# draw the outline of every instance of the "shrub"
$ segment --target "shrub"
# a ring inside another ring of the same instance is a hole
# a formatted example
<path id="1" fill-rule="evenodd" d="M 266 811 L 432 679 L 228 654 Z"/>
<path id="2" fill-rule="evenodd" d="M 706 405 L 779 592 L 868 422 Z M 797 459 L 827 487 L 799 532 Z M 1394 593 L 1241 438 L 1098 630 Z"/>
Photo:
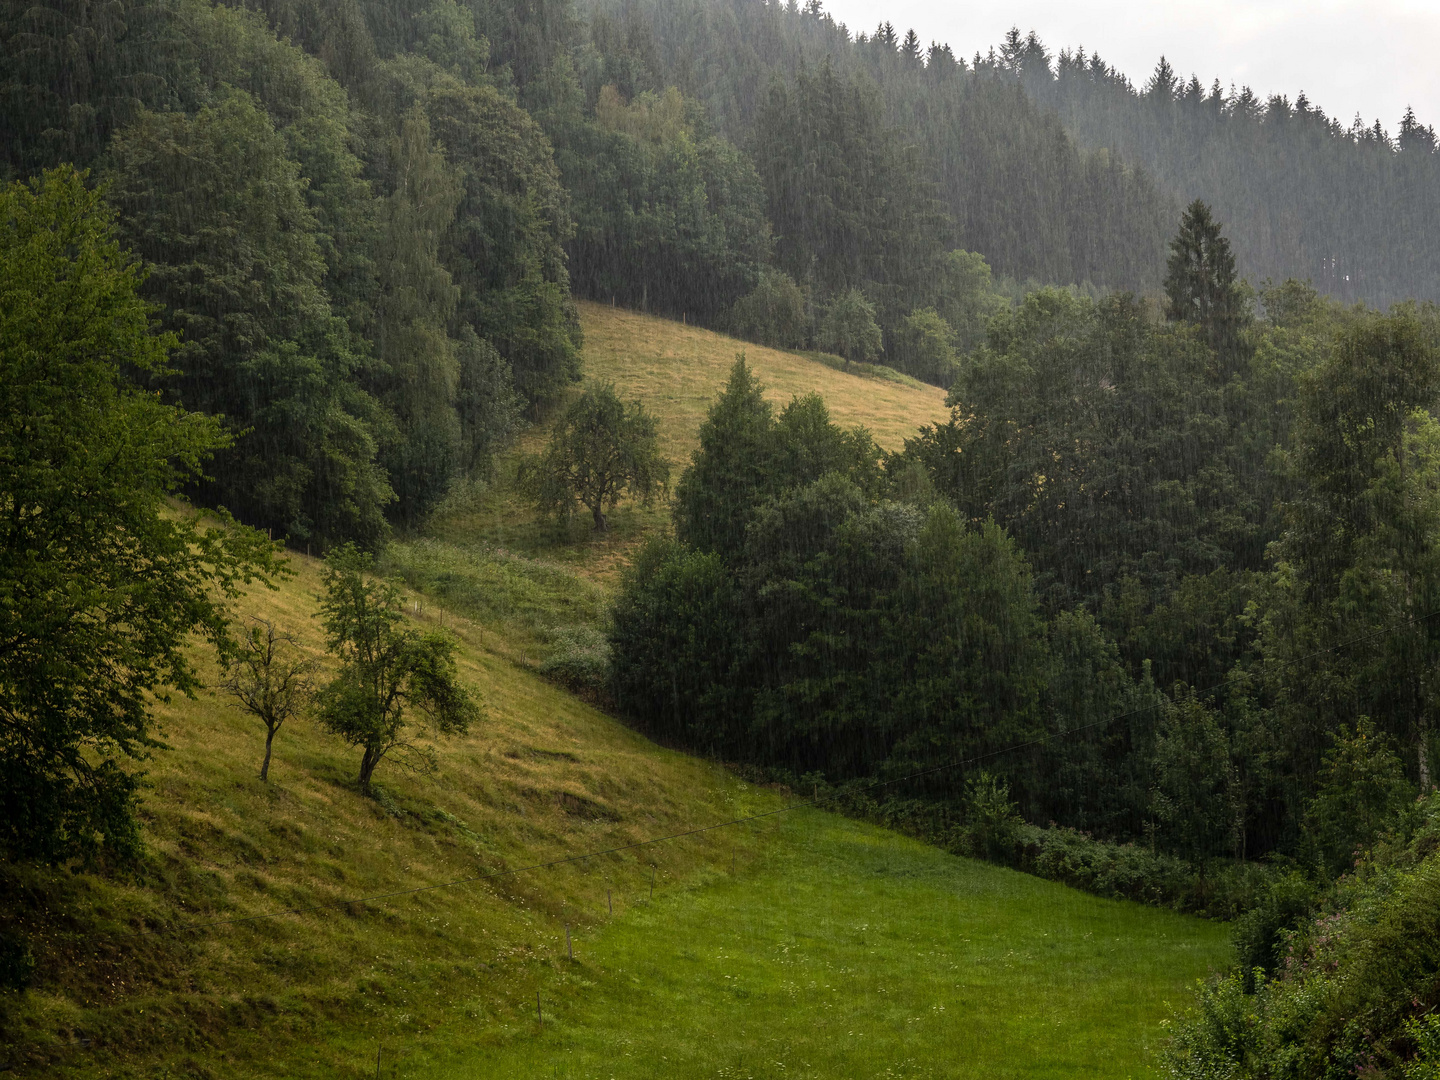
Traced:
<path id="1" fill-rule="evenodd" d="M 588 626 L 572 626 L 558 629 L 554 633 L 551 652 L 541 664 L 539 669 L 541 673 L 570 690 L 593 701 L 604 696 L 610 680 L 611 654 L 609 641 L 602 631 Z"/>

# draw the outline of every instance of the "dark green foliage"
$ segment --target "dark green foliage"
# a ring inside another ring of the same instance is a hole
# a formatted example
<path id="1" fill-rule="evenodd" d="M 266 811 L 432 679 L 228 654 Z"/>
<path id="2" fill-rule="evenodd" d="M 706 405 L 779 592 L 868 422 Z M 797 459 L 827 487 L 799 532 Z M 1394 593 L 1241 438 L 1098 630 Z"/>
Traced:
<path id="1" fill-rule="evenodd" d="M 827 60 L 815 74 L 801 69 L 792 83 L 774 83 L 756 117 L 755 162 L 765 186 L 770 218 L 777 235 L 776 259 L 781 268 L 822 295 L 847 294 L 846 310 L 853 306 L 862 285 L 887 298 L 922 294 L 925 280 L 941 258 L 948 229 L 930 185 L 923 179 L 916 151 L 884 123 L 875 88 L 842 77 Z M 878 352 L 878 342 L 867 350 L 861 336 L 847 336 L 842 352 L 848 359 L 869 359 Z"/>
<path id="2" fill-rule="evenodd" d="M 330 650 L 341 661 L 337 676 L 317 693 L 316 710 L 320 722 L 346 742 L 363 750 L 357 779 L 362 792 L 370 795 L 373 772 L 385 755 L 398 749 L 414 767 L 434 769 L 433 752 L 414 737 L 415 712 L 436 735 L 462 734 L 484 714 L 473 693 L 457 680 L 454 639 L 442 631 L 420 632 L 405 626 L 399 590 L 391 583 L 372 577 L 372 558 L 348 544 L 332 552 L 326 561 L 325 595 L 320 598 L 320 613 Z"/>
<path id="3" fill-rule="evenodd" d="M 36 961 L 29 941 L 18 932 L 8 929 L 0 932 L 0 989 L 23 991 L 29 987 L 33 979 L 36 967 Z"/>
<path id="4" fill-rule="evenodd" d="M 1155 737 L 1153 785 L 1150 809 L 1167 850 L 1206 858 L 1229 855 L 1239 858 L 1244 830 L 1244 807 L 1227 731 L 1215 712 L 1182 686 L 1173 702 L 1163 703 Z"/>
<path id="5" fill-rule="evenodd" d="M 700 449 L 679 487 L 675 514 L 680 543 L 647 553 L 617 604 L 612 640 L 617 701 L 626 712 L 657 732 L 801 773 L 815 771 L 838 777 L 904 773 L 982 755 L 1037 735 L 1047 651 L 1027 568 L 1012 544 L 994 525 L 969 531 L 943 502 L 927 510 L 884 500 L 873 445 L 863 431 L 847 433 L 832 424 L 818 398 L 796 399 L 776 418 L 742 360 L 704 427 Z M 955 792 L 965 773 L 956 770 L 919 784 L 918 791 Z M 1022 785 L 1031 780 L 1022 763 L 1006 762 L 1004 774 Z"/>
<path id="6" fill-rule="evenodd" d="M 595 44 L 606 64 L 637 78 L 636 91 L 672 84 L 700 99 L 728 138 L 751 149 L 767 186 L 780 266 L 823 297 L 838 287 L 826 279 L 846 263 L 884 264 L 888 274 L 844 281 L 844 287 L 899 283 L 890 270 L 916 288 L 903 304 L 873 292 L 883 311 L 882 326 L 914 307 L 935 306 L 950 320 L 938 294 L 934 258 L 954 243 L 983 254 L 999 273 L 1057 283 L 1090 281 L 1113 288 L 1154 287 L 1163 273 L 1165 236 L 1177 207 L 1131 159 L 1106 151 L 1083 153 L 1054 115 L 1031 99 L 1010 73 L 982 65 L 976 71 L 937 44 L 920 64 L 877 39 L 856 37 L 820 8 L 753 3 L 715 5 L 701 0 L 629 0 L 597 4 Z M 941 212 L 930 235 L 916 223 Z M 798 168 L 803 160 L 815 164 L 813 176 Z"/>
<path id="7" fill-rule="evenodd" d="M 0 9 L 0 157 L 0 177 L 28 176 L 63 161 L 92 167 L 114 132 L 133 120 L 141 109 L 171 106 L 196 76 L 196 56 L 177 32 L 178 3 L 127 2 L 98 5 L 85 0 L 49 0 L 43 4 L 9 0 Z"/>
<path id="8" fill-rule="evenodd" d="M 606 512 L 611 511 L 627 496 L 648 505 L 668 484 L 669 464 L 659 454 L 655 420 L 638 401 L 622 403 L 611 384 L 589 388 L 568 406 L 542 456 L 526 465 L 524 486 L 542 512 L 569 517 L 577 503 L 591 512 L 596 532 L 607 529 Z"/>
<path id="9" fill-rule="evenodd" d="M 773 412 L 742 354 L 733 366 L 727 387 L 710 410 L 698 433 L 700 446 L 676 489 L 675 520 L 678 539 L 700 550 L 734 553 L 743 545 L 744 532 L 756 503 L 768 492 L 772 470 Z"/>
<path id="10" fill-rule="evenodd" d="M 892 345 L 887 356 L 893 366 L 921 380 L 947 388 L 953 383 L 959 371 L 954 332 L 934 308 L 923 308 L 912 312 L 904 318 L 895 332 Z"/>
<path id="11" fill-rule="evenodd" d="M 352 538 L 373 546 L 385 533 L 387 515 L 416 523 L 462 471 L 488 473 L 492 454 L 517 427 L 517 390 L 529 405 L 551 399 L 578 376 L 578 330 L 565 267 L 568 203 L 543 132 L 486 75 L 488 44 L 476 34 L 476 13 L 445 0 L 403 6 L 280 0 L 258 4 L 265 16 L 195 0 L 125 0 L 98 13 L 59 2 L 53 9 L 9 6 L 0 17 L 5 76 L 0 126 L 8 135 L 6 169 L 27 169 L 64 157 L 105 163 L 128 242 L 155 268 L 147 286 L 183 342 L 171 391 L 183 405 L 226 416 L 238 437 L 189 493 L 308 546 Z M 314 54 L 277 39 L 267 20 Z"/>
<path id="12" fill-rule="evenodd" d="M 702 113 L 672 86 L 662 94 L 644 93 L 628 103 L 613 85 L 601 89 L 593 123 L 581 115 L 578 102 L 549 120 L 561 174 L 572 195 L 576 225 L 569 266 L 577 290 L 592 297 L 700 321 L 715 321 L 754 287 L 771 245 L 761 183 L 750 160 L 729 142 L 709 130 Z"/>
<path id="13" fill-rule="evenodd" d="M 1302 824 L 1307 852 L 1324 874 L 1337 875 L 1352 868 L 1358 855 L 1366 851 L 1383 832 L 1399 824 L 1403 812 L 1414 799 L 1415 791 L 1405 778 L 1402 764 L 1384 735 L 1378 734 L 1367 718 L 1362 718 L 1352 731 L 1343 727 L 1333 736 L 1333 744 L 1322 759 L 1315 795 L 1306 807 Z"/>
<path id="14" fill-rule="evenodd" d="M 1292 768 L 1306 778 L 1315 777 L 1329 734 L 1365 715 L 1403 753 L 1407 776 L 1425 789 L 1433 782 L 1429 745 L 1435 707 L 1430 676 L 1440 644 L 1440 624 L 1431 614 L 1440 609 L 1440 550 L 1435 543 L 1440 511 L 1440 435 L 1428 410 L 1440 386 L 1440 359 L 1433 330 L 1412 311 L 1402 310 L 1390 316 L 1364 315 L 1339 331 L 1333 349 L 1302 385 L 1294 460 L 1296 491 L 1288 506 L 1288 525 L 1276 549 L 1278 567 L 1267 607 L 1262 642 L 1270 667 L 1270 687 L 1284 716 Z"/>
<path id="15" fill-rule="evenodd" d="M 1164 287 L 1168 302 L 1167 314 L 1170 319 L 1195 324 L 1211 347 L 1224 357 L 1232 355 L 1240 346 L 1240 333 L 1248 321 L 1249 312 L 1244 289 L 1236 276 L 1235 258 L 1218 222 L 1213 219 L 1209 207 L 1197 199 L 1186 210 L 1181 219 L 1179 232 L 1171 242 Z"/>
<path id="16" fill-rule="evenodd" d="M 200 684 L 185 647 L 193 633 L 219 644 L 226 634 L 225 603 L 246 582 L 278 572 L 266 539 L 225 519 L 203 524 L 198 515 L 174 512 L 167 500 L 229 442 L 218 421 L 162 403 L 126 378 L 163 373 L 175 340 L 150 329 L 151 310 L 138 295 L 143 275 L 118 243 L 113 215 L 73 169 L 61 168 L 28 185 L 15 184 L 0 192 L 0 506 L 0 822 L 0 849 L 6 858 L 58 863 L 134 857 L 141 842 L 134 813 L 139 778 L 129 765 L 158 746 L 149 717 L 152 696 L 170 687 L 189 694 Z"/>
<path id="17" fill-rule="evenodd" d="M 125 237 L 152 268 L 145 293 L 162 305 L 167 326 L 182 335 L 174 393 L 184 407 L 229 417 L 240 433 L 233 449 L 219 456 L 204 496 L 230 507 L 244 519 L 299 539 L 381 535 L 390 488 L 375 462 L 376 405 L 352 381 L 364 360 L 355 354 L 345 324 L 329 309 L 316 219 L 306 201 L 304 181 L 268 118 L 248 95 L 238 90 L 196 113 L 145 114 L 114 138 L 110 150 L 111 197 L 121 211 Z"/>
<path id="18" fill-rule="evenodd" d="M 924 430 L 906 449 L 929 469 L 939 490 L 951 496 L 973 521 L 992 514 L 1032 554 L 1047 603 L 1055 610 L 1084 601 L 1097 613 L 1126 576 L 1135 576 L 1147 607 L 1177 575 L 1258 568 L 1275 524 L 1265 517 L 1271 481 L 1265 440 L 1230 422 L 1249 403 L 1234 400 L 1245 389 L 1222 378 L 1203 344 L 1155 326 L 1133 300 L 1115 295 L 1098 306 L 1060 291 L 1044 290 L 992 320 L 986 344 L 969 358 L 950 394 L 956 414 L 950 424 Z"/>
<path id="19" fill-rule="evenodd" d="M 951 508 L 942 503 L 932 508 L 914 546 L 910 569 L 896 599 L 892 645 L 897 670 L 891 683 L 898 733 L 891 770 L 910 772 L 958 762 L 984 760 L 1007 747 L 1028 743 L 1043 734 L 1039 705 L 1048 663 L 1044 623 L 1039 615 L 1029 568 L 1014 542 L 992 521 L 970 530 Z M 1023 753 L 995 761 L 990 768 L 1011 780 L 1019 795 L 1026 788 L 1033 755 Z M 952 791 L 966 773 L 962 767 L 918 781 L 921 789 Z"/>
<path id="20" fill-rule="evenodd" d="M 815 395 L 792 401 L 777 418 L 742 355 L 733 366 L 728 386 L 710 410 L 699 434 L 700 446 L 676 489 L 675 520 L 678 539 L 696 548 L 734 555 L 744 546 L 745 531 L 764 499 L 790 488 L 815 481 L 830 471 L 842 473 L 867 490 L 877 484 L 879 451 L 864 430 L 845 432 L 832 424 L 822 402 Z"/>
<path id="21" fill-rule="evenodd" d="M 457 317 L 494 345 L 513 368 L 516 389 L 530 404 L 550 402 L 579 377 L 579 335 L 569 295 L 569 279 L 563 245 L 572 235 L 568 200 L 547 140 L 534 120 L 492 87 L 467 85 L 457 80 L 436 78 L 425 101 L 433 135 L 458 173 L 462 193 L 440 254 L 460 292 Z"/>
<path id="22" fill-rule="evenodd" d="M 610 636 L 613 693 L 620 709 L 659 737 L 710 751 L 737 745 L 745 730 L 751 693 L 743 676 L 746 650 L 738 584 L 719 555 L 688 549 L 671 541 L 657 540 L 648 545 L 630 568 L 612 612 Z"/>

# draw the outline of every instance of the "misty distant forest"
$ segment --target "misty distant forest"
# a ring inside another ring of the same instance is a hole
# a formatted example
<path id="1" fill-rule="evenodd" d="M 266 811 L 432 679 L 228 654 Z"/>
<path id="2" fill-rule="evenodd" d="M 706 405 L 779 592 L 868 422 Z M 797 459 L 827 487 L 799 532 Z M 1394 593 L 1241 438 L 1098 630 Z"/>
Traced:
<path id="1" fill-rule="evenodd" d="M 552 444 L 522 467 L 517 490 L 548 515 L 578 512 L 599 531 L 626 500 L 664 506 L 665 522 L 635 551 L 574 686 L 639 731 L 851 815 L 1090 891 L 1231 921 L 1236 957 L 1172 1026 L 1164 1065 L 1174 1077 L 1432 1077 L 1440 1066 L 1440 283 L 1440 149 L 1428 117 L 1341 120 L 1310 104 L 1158 65 L 1138 86 L 1100 56 L 1015 30 L 982 55 L 963 56 L 908 29 L 839 25 L 820 4 L 753 0 L 6 0 L 0 10 L 0 726 L 0 847 L 8 864 L 120 873 L 144 851 L 139 760 L 162 749 L 149 718 L 153 693 L 199 687 L 184 642 L 244 650 L 225 606 L 242 581 L 280 576 L 284 552 L 328 557 L 326 629 L 335 656 L 363 671 L 370 630 L 396 648 L 395 691 L 449 732 L 479 722 L 444 636 L 401 635 L 396 598 L 366 577 L 391 539 L 417 535 L 456 489 L 501 482 L 498 463 L 525 433 L 556 424 Z M 883 367 L 945 391 L 950 416 L 887 450 L 812 394 L 775 406 L 742 355 L 674 476 L 656 454 L 654 420 L 623 386 L 588 388 L 577 298 L 653 314 L 866 372 Z M 361 674 L 316 698 L 327 727 L 380 762 Z M 0 977 L 18 995 L 35 975 L 29 947 L 0 910 Z M 171 497 L 220 515 L 190 519 Z"/>

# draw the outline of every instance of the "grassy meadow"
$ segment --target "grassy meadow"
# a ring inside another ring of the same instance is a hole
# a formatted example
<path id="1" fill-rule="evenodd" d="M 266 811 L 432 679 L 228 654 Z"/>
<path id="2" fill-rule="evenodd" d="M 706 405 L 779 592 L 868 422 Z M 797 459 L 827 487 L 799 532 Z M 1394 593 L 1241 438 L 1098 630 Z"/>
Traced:
<path id="1" fill-rule="evenodd" d="M 353 784 L 357 755 L 303 720 L 281 730 L 268 786 L 257 781 L 262 729 L 210 691 L 159 707 L 168 748 L 151 759 L 144 815 L 150 858 L 136 875 L 115 877 L 27 871 L 7 880 L 6 911 L 34 934 L 41 979 L 24 998 L 6 1000 L 4 1062 L 15 1075 L 58 1077 L 373 1077 L 377 1049 L 385 1077 L 1055 1075 L 1073 1067 L 1095 1076 L 1138 1076 L 1171 998 L 1226 957 L 1224 927 L 1151 909 L 1104 901 L 1020 874 L 952 857 L 881 830 L 803 808 L 662 843 L 499 877 L 506 871 L 783 808 L 783 794 L 745 784 L 713 764 L 660 748 L 541 679 L 511 656 L 502 636 L 413 595 L 408 609 L 420 623 L 442 623 L 460 638 L 462 675 L 485 694 L 488 718 L 465 737 L 438 743 L 438 770 L 428 775 L 388 759 L 377 773 L 378 799 L 362 799 Z M 271 618 L 319 654 L 317 562 L 296 557 L 294 578 L 248 596 L 243 613 Z M 536 993 L 549 1019 L 535 1021 Z M 577 953 L 566 957 L 567 925 Z"/>

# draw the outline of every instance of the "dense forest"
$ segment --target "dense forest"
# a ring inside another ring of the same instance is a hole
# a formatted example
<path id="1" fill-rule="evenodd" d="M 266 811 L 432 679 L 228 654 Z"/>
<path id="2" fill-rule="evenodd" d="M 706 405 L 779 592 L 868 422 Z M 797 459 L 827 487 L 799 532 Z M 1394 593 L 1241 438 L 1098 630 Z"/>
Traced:
<path id="1" fill-rule="evenodd" d="M 1239 973 L 1212 986 L 1173 1048 L 1176 1075 L 1308 1075 L 1418 1075 L 1439 1060 L 1434 779 L 1440 742 L 1440 427 L 1440 164 L 1434 132 L 1408 113 L 1393 139 L 1380 124 L 1343 126 L 1308 104 L 1184 81 L 1164 62 L 1138 91 L 1095 54 L 1050 51 L 1032 34 L 968 60 L 889 26 L 854 34 L 812 3 L 440 0 L 6 1 L 0 9 L 0 273 L 0 484 L 0 846 L 9 860 L 96 865 L 137 850 L 137 781 L 125 764 L 154 748 L 146 695 L 196 684 L 180 643 L 193 632 L 229 648 L 221 594 L 280 573 L 271 541 L 332 556 L 332 573 L 356 589 L 392 530 L 418 528 L 458 480 L 491 477 L 496 456 L 527 423 L 570 407 L 560 430 L 587 429 L 543 460 L 574 463 L 608 426 L 653 443 L 653 423 L 607 391 L 583 394 L 577 295 L 697 321 L 760 343 L 885 364 L 947 389 L 951 416 L 886 454 L 863 429 L 841 429 L 813 394 L 775 409 L 741 357 L 672 493 L 671 529 L 640 552 L 615 601 L 599 695 L 644 732 L 810 789 L 856 811 L 929 822 L 966 851 L 1074 880 L 1125 859 L 1134 880 L 1106 889 L 1238 919 Z M 475 710 L 452 689 L 444 643 L 405 639 L 411 693 L 464 727 Z M 172 493 L 219 512 L 218 529 L 165 509 Z M 666 480 L 652 447 L 631 486 L 648 499 Z M 340 731 L 353 701 L 327 704 Z"/>

